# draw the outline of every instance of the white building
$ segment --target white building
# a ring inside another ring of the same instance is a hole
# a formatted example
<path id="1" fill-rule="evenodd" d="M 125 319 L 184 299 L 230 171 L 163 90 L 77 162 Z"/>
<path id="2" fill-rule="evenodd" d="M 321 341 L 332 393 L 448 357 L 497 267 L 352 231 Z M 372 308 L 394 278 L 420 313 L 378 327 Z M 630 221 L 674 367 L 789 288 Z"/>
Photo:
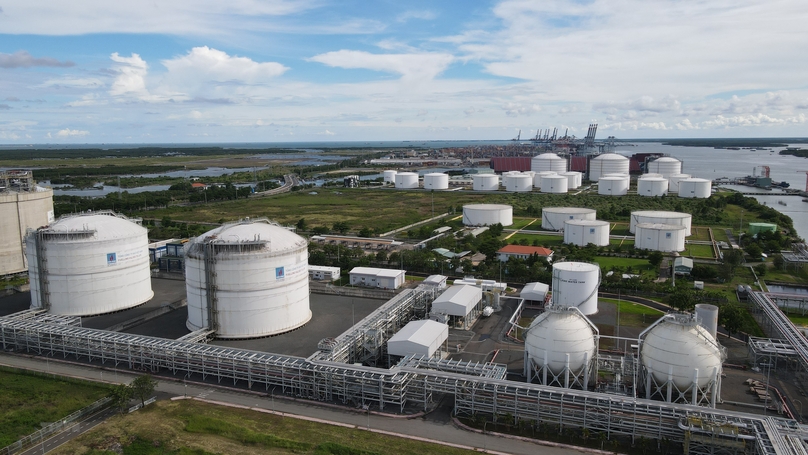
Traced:
<path id="1" fill-rule="evenodd" d="M 432 304 L 432 313 L 448 315 L 451 325 L 467 330 L 482 311 L 482 289 L 476 286 L 464 285 L 451 287 L 440 295 Z"/>
<path id="2" fill-rule="evenodd" d="M 442 275 L 431 275 L 422 282 L 423 284 L 432 286 L 439 290 L 444 290 L 447 286 L 447 277 Z"/>
<path id="3" fill-rule="evenodd" d="M 446 344 L 448 340 L 448 325 L 431 320 L 419 320 L 410 322 L 389 339 L 388 344 L 388 354 L 392 356 L 405 356 L 413 354 L 430 358 L 435 357 L 440 357 L 442 351 L 446 351 L 448 349 L 442 349 Z"/>
<path id="4" fill-rule="evenodd" d="M 356 267 L 349 272 L 350 278 L 350 284 L 353 286 L 358 286 L 385 289 L 398 289 L 405 281 L 405 271 L 401 270 L 361 267 Z"/>
<path id="5" fill-rule="evenodd" d="M 308 270 L 310 279 L 315 280 L 319 280 L 334 281 L 340 279 L 341 271 L 339 267 L 320 266 L 314 265 L 309 265 Z"/>
<path id="6" fill-rule="evenodd" d="M 550 285 L 538 282 L 533 282 L 531 283 L 527 283 L 520 292 L 520 298 L 521 298 L 534 304 L 543 304 L 546 300 Z"/>

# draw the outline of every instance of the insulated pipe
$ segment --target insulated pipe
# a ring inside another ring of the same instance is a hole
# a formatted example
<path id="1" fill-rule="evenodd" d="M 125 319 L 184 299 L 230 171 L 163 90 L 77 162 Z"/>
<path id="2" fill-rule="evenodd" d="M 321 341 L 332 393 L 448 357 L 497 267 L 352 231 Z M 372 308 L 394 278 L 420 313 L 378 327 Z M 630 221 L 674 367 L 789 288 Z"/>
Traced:
<path id="1" fill-rule="evenodd" d="M 699 374 L 699 370 L 698 368 L 694 368 L 693 380 L 692 389 L 692 405 L 696 406 L 697 405 L 697 401 L 699 389 L 698 384 Z"/>

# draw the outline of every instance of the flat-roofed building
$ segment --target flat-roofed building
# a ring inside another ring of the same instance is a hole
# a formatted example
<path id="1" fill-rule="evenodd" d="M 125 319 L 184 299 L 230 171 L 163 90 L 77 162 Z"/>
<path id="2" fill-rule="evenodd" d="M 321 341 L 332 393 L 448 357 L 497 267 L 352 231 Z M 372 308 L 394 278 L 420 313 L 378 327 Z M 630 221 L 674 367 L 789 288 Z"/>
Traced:
<path id="1" fill-rule="evenodd" d="M 313 265 L 309 265 L 308 268 L 309 275 L 312 280 L 334 281 L 340 279 L 341 271 L 339 267 L 321 266 Z"/>
<path id="2" fill-rule="evenodd" d="M 358 286 L 385 289 L 398 289 L 405 281 L 405 270 L 386 269 L 365 267 L 356 267 L 349 272 L 350 278 L 350 284 L 354 286 Z"/>
<path id="3" fill-rule="evenodd" d="M 448 340 L 448 325 L 431 320 L 419 320 L 409 322 L 392 337 L 388 341 L 388 354 L 392 356 L 405 356 L 413 354 L 430 358 L 435 357 L 440 357 Z"/>
<path id="4" fill-rule="evenodd" d="M 468 285 L 456 285 L 450 287 L 433 301 L 431 313 L 436 314 L 447 315 L 451 325 L 457 327 L 464 329 L 468 329 L 480 314 L 483 308 L 482 289 L 479 287 Z"/>

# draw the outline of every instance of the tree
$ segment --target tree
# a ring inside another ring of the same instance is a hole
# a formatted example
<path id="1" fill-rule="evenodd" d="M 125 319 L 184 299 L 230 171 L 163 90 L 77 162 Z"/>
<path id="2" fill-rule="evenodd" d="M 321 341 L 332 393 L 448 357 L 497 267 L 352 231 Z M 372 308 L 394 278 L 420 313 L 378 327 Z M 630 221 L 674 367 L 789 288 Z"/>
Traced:
<path id="1" fill-rule="evenodd" d="M 749 256 L 754 260 L 760 260 L 762 252 L 762 248 L 756 243 L 752 243 L 744 247 L 744 249 Z"/>
<path id="2" fill-rule="evenodd" d="M 125 410 L 133 396 L 133 390 L 130 386 L 123 384 L 118 384 L 111 389 L 107 396 L 107 397 L 111 399 L 112 406 L 118 409 L 121 413 Z"/>
<path id="3" fill-rule="evenodd" d="M 768 268 L 767 264 L 763 263 L 754 266 L 755 273 L 756 273 L 758 277 L 764 277 L 766 273 Z"/>
<path id="4" fill-rule="evenodd" d="M 783 269 L 785 265 L 785 261 L 782 255 L 778 254 L 773 257 L 772 261 L 775 268 L 779 269 Z"/>
<path id="5" fill-rule="evenodd" d="M 731 335 L 740 331 L 744 324 L 743 308 L 734 303 L 728 303 L 721 306 L 719 310 L 719 322 L 727 331 Z"/>
<path id="6" fill-rule="evenodd" d="M 345 234 L 346 233 L 350 230 L 350 226 L 348 223 L 344 222 L 335 222 L 333 225 L 333 230 L 341 234 Z"/>
<path id="7" fill-rule="evenodd" d="M 685 289 L 678 288 L 669 296 L 669 305 L 673 308 L 680 311 L 688 311 L 694 308 L 695 300 L 691 292 Z"/>
<path id="8" fill-rule="evenodd" d="M 298 231 L 306 231 L 308 226 L 306 221 L 305 218 L 302 218 L 297 222 L 296 227 Z"/>
<path id="9" fill-rule="evenodd" d="M 154 391 L 157 385 L 157 381 L 153 379 L 150 375 L 146 374 L 138 377 L 133 381 L 129 387 L 132 389 L 132 393 L 134 397 L 140 399 L 142 405 L 145 405 L 145 401 Z"/>
<path id="10" fill-rule="evenodd" d="M 368 238 L 373 236 L 373 231 L 372 229 L 367 227 L 363 227 L 358 233 L 360 237 L 363 237 Z"/>
<path id="11" fill-rule="evenodd" d="M 658 268 L 662 262 L 664 258 L 663 254 L 662 253 L 658 251 L 654 251 L 649 254 L 648 257 L 649 262 L 653 267 Z"/>
<path id="12" fill-rule="evenodd" d="M 329 231 L 328 227 L 324 226 L 317 226 L 313 228 L 312 227 L 311 232 L 316 235 L 323 235 L 328 233 Z"/>

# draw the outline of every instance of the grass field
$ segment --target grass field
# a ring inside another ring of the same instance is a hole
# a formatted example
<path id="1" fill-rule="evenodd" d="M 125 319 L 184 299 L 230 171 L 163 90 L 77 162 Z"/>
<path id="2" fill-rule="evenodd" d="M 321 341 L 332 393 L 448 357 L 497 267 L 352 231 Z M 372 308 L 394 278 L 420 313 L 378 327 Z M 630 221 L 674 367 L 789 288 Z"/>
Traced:
<path id="1" fill-rule="evenodd" d="M 529 225 L 529 229 L 533 230 L 540 229 L 541 225 L 541 217 L 516 218 L 516 216 L 513 220 L 513 225 L 507 227 L 507 229 L 520 229 L 524 228 Z"/>
<path id="2" fill-rule="evenodd" d="M 691 236 L 687 237 L 688 240 L 695 240 L 708 241 L 710 240 L 709 231 L 707 227 L 701 226 L 691 226 Z"/>
<path id="3" fill-rule="evenodd" d="M 350 455 L 393 454 L 411 455 L 434 454 L 469 454 L 474 452 L 377 434 L 365 431 L 310 422 L 247 410 L 224 407 L 188 400 L 171 401 L 160 401 L 136 413 L 113 417 L 107 423 L 52 452 L 56 454 L 101 454 L 118 444 L 123 445 L 123 455 L 192 454 L 198 455 L 217 454 L 287 454 L 291 453 L 325 455 L 329 454 Z"/>
<path id="4" fill-rule="evenodd" d="M 600 265 L 602 269 L 607 270 L 615 266 L 628 267 L 632 267 L 633 270 L 638 271 L 653 271 L 653 268 L 647 259 L 646 259 L 615 257 L 609 257 L 597 256 L 594 261 Z"/>
<path id="5" fill-rule="evenodd" d="M 506 233 L 500 238 L 504 239 L 508 237 L 506 242 L 511 243 L 517 242 L 523 239 L 527 240 L 529 245 L 533 245 L 534 240 L 538 242 L 538 245 L 548 247 L 562 245 L 563 243 L 563 236 L 559 235 L 545 234 L 534 234 L 516 233 L 509 237 L 510 234 Z"/>
<path id="6" fill-rule="evenodd" d="M 704 258 L 714 258 L 713 249 L 711 245 L 695 244 L 685 244 L 685 250 L 681 254 L 685 256 L 690 256 Z"/>
<path id="7" fill-rule="evenodd" d="M 44 422 L 54 422 L 106 396 L 108 390 L 104 387 L 83 382 L 65 380 L 19 373 L 0 367 L 0 429 L 0 447 L 4 447 L 23 437 L 41 428 L 40 424 Z M 68 389 L 71 393 L 65 393 Z"/>
<path id="8" fill-rule="evenodd" d="M 622 300 L 603 298 L 599 298 L 599 302 L 605 302 L 617 305 L 619 301 L 620 317 L 620 325 L 628 327 L 645 327 L 663 315 L 664 313 L 655 309 L 636 303 Z"/>
<path id="9" fill-rule="evenodd" d="M 612 223 L 612 227 L 609 235 L 632 235 L 630 232 L 630 225 L 627 223 Z"/>

